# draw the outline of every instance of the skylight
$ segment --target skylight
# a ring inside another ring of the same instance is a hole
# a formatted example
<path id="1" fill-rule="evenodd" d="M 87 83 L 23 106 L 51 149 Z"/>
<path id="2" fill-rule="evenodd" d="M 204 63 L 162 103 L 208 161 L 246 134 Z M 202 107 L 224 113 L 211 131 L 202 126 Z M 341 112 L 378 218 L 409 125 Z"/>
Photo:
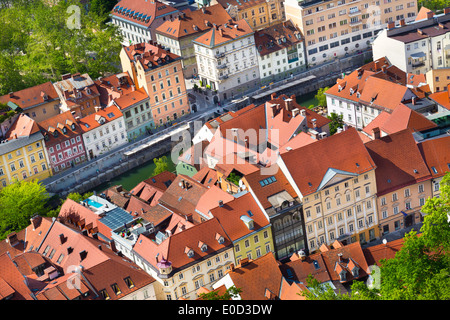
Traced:
<path id="1" fill-rule="evenodd" d="M 113 118 L 115 116 L 113 112 L 109 113 L 106 115 L 110 118 Z"/>
<path id="2" fill-rule="evenodd" d="M 263 187 L 272 183 L 276 181 L 277 181 L 275 177 L 273 176 L 270 177 L 263 180 L 259 181 L 260 185 Z"/>

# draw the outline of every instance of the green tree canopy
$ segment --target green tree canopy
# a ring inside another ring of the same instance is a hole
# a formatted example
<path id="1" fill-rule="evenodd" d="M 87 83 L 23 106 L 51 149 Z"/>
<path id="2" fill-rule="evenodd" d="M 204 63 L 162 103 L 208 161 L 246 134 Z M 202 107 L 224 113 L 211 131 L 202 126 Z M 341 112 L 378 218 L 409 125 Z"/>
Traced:
<path id="1" fill-rule="evenodd" d="M 315 97 L 318 101 L 318 105 L 326 107 L 327 106 L 325 93 L 329 88 L 330 87 L 326 87 L 324 88 L 320 88 L 315 96 Z"/>
<path id="2" fill-rule="evenodd" d="M 339 115 L 335 113 L 332 113 L 326 117 L 332 121 L 329 123 L 330 135 L 332 135 L 336 133 L 338 128 L 342 128 L 344 125 L 343 119 L 343 115 Z"/>
<path id="3" fill-rule="evenodd" d="M 31 217 L 36 214 L 45 215 L 45 208 L 46 202 L 49 197 L 44 186 L 36 180 L 29 181 L 16 181 L 0 190 L 0 236 L 2 239 L 11 232 L 21 230 L 29 225 Z"/>
<path id="4" fill-rule="evenodd" d="M 94 12 L 86 12 L 77 0 L 59 1 L 56 5 L 48 6 L 45 0 L 35 0 L 33 1 L 16 1 L 12 7 L 0 11 L 0 22 L 2 29 L 0 36 L 0 95 L 30 87 L 49 81 L 59 81 L 63 74 L 76 72 L 87 73 L 94 79 L 111 73 L 120 72 L 120 55 L 122 37 L 117 26 L 103 23 L 105 19 Z"/>
<path id="5" fill-rule="evenodd" d="M 230 300 L 235 297 L 236 297 L 242 292 L 242 288 L 236 288 L 234 285 L 229 288 L 226 291 L 223 295 L 219 295 L 219 292 L 215 291 L 212 291 L 208 293 L 201 293 L 199 296 L 200 300 Z"/>
<path id="6" fill-rule="evenodd" d="M 153 161 L 155 165 L 155 167 L 153 171 L 152 176 L 154 176 L 161 173 L 169 170 L 169 164 L 168 160 L 166 156 L 163 156 L 159 158 L 154 158 Z"/>

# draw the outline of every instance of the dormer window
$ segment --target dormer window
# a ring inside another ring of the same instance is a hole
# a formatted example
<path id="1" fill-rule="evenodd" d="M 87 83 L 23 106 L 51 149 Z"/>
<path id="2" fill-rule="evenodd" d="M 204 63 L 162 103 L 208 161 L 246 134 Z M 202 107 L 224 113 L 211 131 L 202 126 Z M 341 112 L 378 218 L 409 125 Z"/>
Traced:
<path id="1" fill-rule="evenodd" d="M 352 273 L 353 277 L 358 278 L 359 276 L 359 268 L 355 266 L 352 270 Z"/>
<path id="2" fill-rule="evenodd" d="M 191 248 L 187 247 L 185 247 L 185 252 L 189 258 L 192 258 L 194 256 L 194 252 Z"/>
<path id="3" fill-rule="evenodd" d="M 202 252 L 206 252 L 208 248 L 206 244 L 200 241 L 199 242 L 199 246 Z"/>
<path id="4" fill-rule="evenodd" d="M 217 233 L 216 234 L 216 240 L 217 240 L 219 244 L 223 244 L 225 240 L 223 236 Z"/>
<path id="5" fill-rule="evenodd" d="M 345 282 L 346 280 L 346 272 L 347 271 L 343 270 L 339 273 L 340 278 L 340 282 Z"/>
<path id="6" fill-rule="evenodd" d="M 64 127 L 62 129 L 63 134 L 67 134 L 67 129 L 68 128 Z"/>

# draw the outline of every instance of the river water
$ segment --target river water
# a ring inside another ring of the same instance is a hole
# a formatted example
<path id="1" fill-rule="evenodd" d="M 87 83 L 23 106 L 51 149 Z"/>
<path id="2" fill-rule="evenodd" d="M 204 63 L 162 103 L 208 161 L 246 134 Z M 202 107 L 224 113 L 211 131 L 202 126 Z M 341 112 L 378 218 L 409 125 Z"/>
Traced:
<path id="1" fill-rule="evenodd" d="M 121 185 L 125 190 L 129 191 L 135 187 L 140 182 L 151 177 L 155 166 L 153 160 L 147 162 L 124 173 L 117 176 L 113 179 L 98 186 L 90 191 L 95 191 L 99 193 L 107 189 L 112 186 L 117 185 Z M 167 171 L 175 172 L 175 165 L 171 162 L 170 152 L 164 155 L 167 157 L 169 164 L 169 170 Z"/>

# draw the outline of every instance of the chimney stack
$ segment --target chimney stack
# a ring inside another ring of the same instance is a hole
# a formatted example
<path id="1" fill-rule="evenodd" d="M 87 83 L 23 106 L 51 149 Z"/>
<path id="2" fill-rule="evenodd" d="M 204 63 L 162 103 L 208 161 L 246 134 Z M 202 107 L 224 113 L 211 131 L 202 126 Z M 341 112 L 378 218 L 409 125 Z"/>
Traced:
<path id="1" fill-rule="evenodd" d="M 223 200 L 219 200 L 219 207 L 223 207 Z"/>
<path id="2" fill-rule="evenodd" d="M 342 253 L 338 253 L 338 258 L 339 262 L 343 262 L 342 254 L 343 255 Z"/>
<path id="3" fill-rule="evenodd" d="M 39 227 L 41 221 L 41 217 L 38 215 L 33 216 L 30 220 L 30 221 L 33 226 L 33 231 L 38 227 Z"/>
<path id="4" fill-rule="evenodd" d="M 432 11 L 428 11 L 427 14 L 427 19 L 432 19 L 434 16 L 434 12 Z"/>
<path id="5" fill-rule="evenodd" d="M 412 104 L 415 105 L 416 105 L 416 97 L 412 97 Z"/>
<path id="6" fill-rule="evenodd" d="M 65 240 L 66 240 L 64 236 L 64 234 L 60 234 L 59 236 L 60 242 L 60 244 L 64 244 Z"/>
<path id="7" fill-rule="evenodd" d="M 389 30 L 396 28 L 395 27 L 395 22 L 389 22 L 387 28 Z"/>
<path id="8" fill-rule="evenodd" d="M 444 7 L 444 13 L 445 15 L 450 14 L 450 7 L 446 7 L 445 9 Z"/>
<path id="9" fill-rule="evenodd" d="M 405 26 L 406 22 L 405 24 L 405 20 L 403 17 L 402 20 L 401 18 L 399 22 L 400 26 Z"/>
<path id="10" fill-rule="evenodd" d="M 271 94 L 271 100 L 275 99 L 277 96 L 277 95 L 275 92 Z"/>
<path id="11" fill-rule="evenodd" d="M 285 100 L 285 109 L 289 111 L 291 109 L 292 105 L 292 99 L 289 98 Z"/>

